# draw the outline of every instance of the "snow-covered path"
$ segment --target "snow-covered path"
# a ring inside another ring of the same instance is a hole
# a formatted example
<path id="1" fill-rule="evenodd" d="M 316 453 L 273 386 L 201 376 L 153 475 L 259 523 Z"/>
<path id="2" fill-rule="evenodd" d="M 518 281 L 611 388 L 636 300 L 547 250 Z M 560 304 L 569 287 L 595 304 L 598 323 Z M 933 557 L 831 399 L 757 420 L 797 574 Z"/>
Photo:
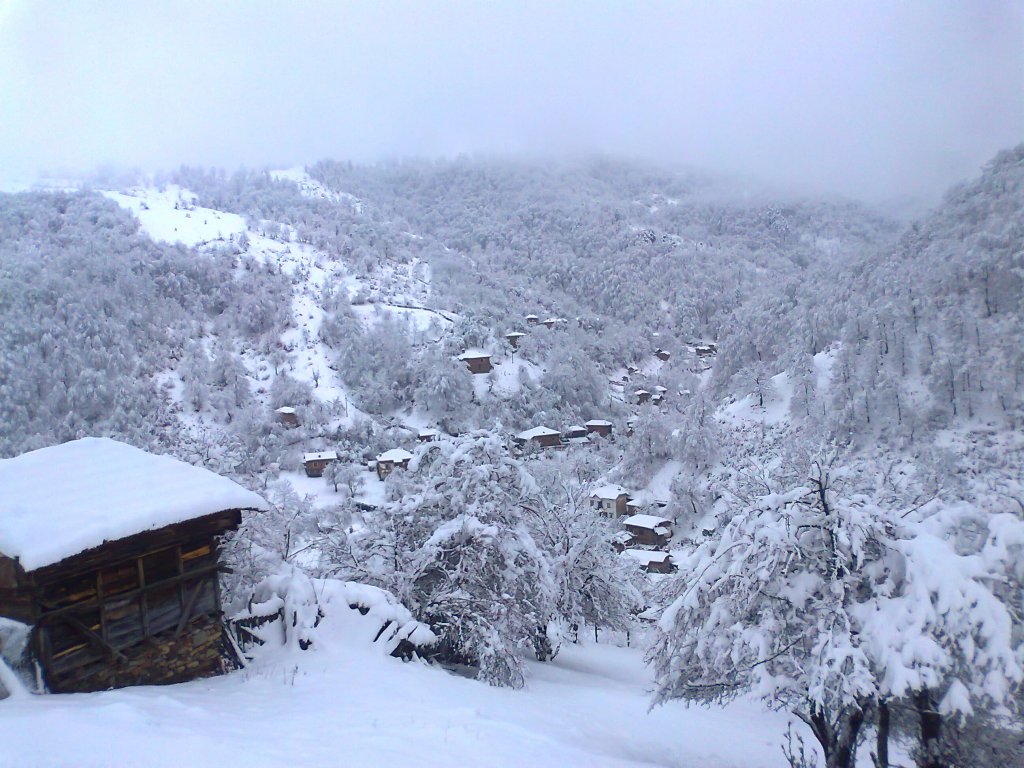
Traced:
<path id="1" fill-rule="evenodd" d="M 565 648 L 553 664 L 532 664 L 526 691 L 498 689 L 419 664 L 404 664 L 383 655 L 366 634 L 373 628 L 353 616 L 315 652 L 280 651 L 247 670 L 216 679 L 173 686 L 126 689 L 101 693 L 39 697 L 0 702 L 0 766 L 77 766 L 265 767 L 414 765 L 419 766 L 689 766 L 753 768 L 785 765 L 778 747 L 786 719 L 746 704 L 723 709 L 688 709 L 675 703 L 647 713 L 649 677 L 638 650 L 599 645 Z"/>

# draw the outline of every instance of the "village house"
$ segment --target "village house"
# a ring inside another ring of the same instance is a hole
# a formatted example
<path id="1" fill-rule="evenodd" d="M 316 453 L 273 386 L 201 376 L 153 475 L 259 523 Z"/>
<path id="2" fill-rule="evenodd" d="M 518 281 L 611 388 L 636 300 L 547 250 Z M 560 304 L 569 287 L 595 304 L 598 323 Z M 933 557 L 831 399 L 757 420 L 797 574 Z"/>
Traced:
<path id="1" fill-rule="evenodd" d="M 607 484 L 596 488 L 592 493 L 590 499 L 592 508 L 600 514 L 605 516 L 618 518 L 627 512 L 627 504 L 630 498 L 630 493 L 620 485 Z"/>
<path id="2" fill-rule="evenodd" d="M 376 469 L 378 476 L 381 481 L 385 480 L 396 468 L 405 470 L 408 469 L 409 462 L 413 457 L 412 453 L 400 448 L 395 448 L 380 454 L 377 458 L 376 465 Z"/>
<path id="3" fill-rule="evenodd" d="M 596 434 L 605 438 L 611 437 L 613 428 L 612 422 L 605 420 L 596 419 L 587 421 L 585 424 L 588 433 Z"/>
<path id="4" fill-rule="evenodd" d="M 282 406 L 274 411 L 278 423 L 290 427 L 295 427 L 299 426 L 299 421 L 296 408 L 288 406 Z"/>
<path id="5" fill-rule="evenodd" d="M 563 318 L 552 317 L 544 320 L 540 323 L 547 328 L 552 329 L 558 326 L 566 324 L 568 322 Z"/>
<path id="6" fill-rule="evenodd" d="M 669 351 L 659 348 L 655 350 L 655 354 L 658 359 L 662 361 L 668 361 L 672 355 Z"/>
<path id="7" fill-rule="evenodd" d="M 629 547 L 630 547 L 633 542 L 633 538 L 628 532 L 620 530 L 614 533 L 611 538 L 611 543 L 612 549 L 619 554 Z"/>
<path id="8" fill-rule="evenodd" d="M 309 477 L 322 477 L 324 471 L 327 465 L 332 462 L 337 460 L 337 453 L 334 451 L 323 451 L 321 452 L 312 452 L 303 454 L 303 463 L 306 475 Z"/>
<path id="9" fill-rule="evenodd" d="M 28 642 L 19 666 L 36 672 L 48 691 L 56 693 L 95 691 L 130 685 L 172 683 L 217 674 L 225 668 L 219 582 L 218 537 L 239 526 L 242 510 L 267 509 L 264 499 L 230 480 L 168 456 L 158 456 L 106 438 L 85 438 L 31 452 L 0 462 L 0 616 L 28 626 Z"/>
<path id="10" fill-rule="evenodd" d="M 529 445 L 533 445 L 546 448 L 553 447 L 559 447 L 561 444 L 561 432 L 551 429 L 541 425 L 517 434 L 514 439 L 517 444 L 522 447 Z"/>
<path id="11" fill-rule="evenodd" d="M 571 444 L 586 444 L 590 443 L 588 430 L 583 426 L 573 425 L 566 428 L 563 434 L 563 440 Z"/>
<path id="12" fill-rule="evenodd" d="M 674 572 L 675 568 L 669 553 L 661 551 L 628 548 L 624 550 L 625 554 L 638 563 L 642 569 L 649 573 L 658 573 L 662 574 Z"/>
<path id="13" fill-rule="evenodd" d="M 512 349 L 517 349 L 521 339 L 527 334 L 517 331 L 513 331 L 505 334 L 505 338 L 508 342 Z"/>
<path id="14" fill-rule="evenodd" d="M 672 535 L 672 520 L 659 515 L 645 514 L 634 514 L 623 521 L 623 528 L 632 535 L 636 544 L 657 547 L 666 547 Z"/>
<path id="15" fill-rule="evenodd" d="M 717 352 L 717 346 L 713 343 L 707 343 L 709 344 L 698 345 L 694 347 L 695 354 L 699 357 L 709 357 L 714 356 Z"/>
<path id="16" fill-rule="evenodd" d="M 657 515 L 668 506 L 668 501 L 662 499 L 652 498 L 648 492 L 642 491 L 632 497 L 627 504 L 627 513 L 632 515 L 648 513 Z"/>
<path id="17" fill-rule="evenodd" d="M 484 374 L 488 373 L 492 370 L 491 357 L 489 353 L 477 350 L 468 350 L 457 357 L 459 360 L 465 362 L 471 373 L 476 374 Z"/>
<path id="18" fill-rule="evenodd" d="M 525 316 L 525 322 L 529 325 L 534 325 L 538 324 L 539 320 L 538 316 L 534 314 L 529 314 Z"/>
<path id="19" fill-rule="evenodd" d="M 431 428 L 420 429 L 417 435 L 418 442 L 432 442 L 440 439 L 441 434 L 439 430 Z"/>
<path id="20" fill-rule="evenodd" d="M 634 392 L 635 399 L 637 404 L 642 404 L 647 403 L 651 401 L 652 394 L 650 391 L 643 389 L 639 389 Z"/>

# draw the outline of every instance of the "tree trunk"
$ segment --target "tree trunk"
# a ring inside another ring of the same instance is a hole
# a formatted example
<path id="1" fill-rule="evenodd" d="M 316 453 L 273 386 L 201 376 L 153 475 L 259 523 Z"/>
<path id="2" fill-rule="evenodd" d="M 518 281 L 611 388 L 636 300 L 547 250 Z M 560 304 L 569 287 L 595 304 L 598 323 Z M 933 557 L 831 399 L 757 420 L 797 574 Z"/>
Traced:
<path id="1" fill-rule="evenodd" d="M 878 703 L 878 723 L 876 737 L 876 751 L 874 757 L 874 762 L 875 768 L 889 768 L 888 744 L 888 740 L 890 729 L 890 712 L 887 702 L 882 701 Z"/>
<path id="2" fill-rule="evenodd" d="M 921 768 L 948 768 L 942 753 L 941 742 L 941 733 L 942 717 L 934 707 L 930 693 L 926 690 L 915 694 L 915 704 L 920 720 L 920 734 L 918 763 Z"/>
<path id="3" fill-rule="evenodd" d="M 865 716 L 865 710 L 860 707 L 845 710 L 835 725 L 829 722 L 828 718 L 820 713 L 812 713 L 808 718 L 803 718 L 809 725 L 822 750 L 825 760 L 826 768 L 854 768 L 856 744 L 858 735 Z"/>

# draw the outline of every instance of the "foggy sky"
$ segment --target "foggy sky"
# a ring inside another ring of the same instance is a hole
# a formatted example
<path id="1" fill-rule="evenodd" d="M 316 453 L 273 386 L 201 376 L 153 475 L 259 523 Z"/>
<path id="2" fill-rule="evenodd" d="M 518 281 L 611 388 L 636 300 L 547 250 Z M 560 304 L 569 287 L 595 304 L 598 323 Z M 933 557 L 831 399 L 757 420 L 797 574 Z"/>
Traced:
<path id="1" fill-rule="evenodd" d="M 59 170 L 85 171 L 106 164 L 156 170 L 187 163 L 227 167 L 293 166 L 326 157 L 364 161 L 396 156 L 451 156 L 465 152 L 544 155 L 600 153 L 642 157 L 753 175 L 774 184 L 878 200 L 909 196 L 933 199 L 950 183 L 974 174 L 997 150 L 1024 141 L 1024 4 L 1021 0 L 789 2 L 454 2 L 64 2 L 0 1 L 0 176 Z"/>

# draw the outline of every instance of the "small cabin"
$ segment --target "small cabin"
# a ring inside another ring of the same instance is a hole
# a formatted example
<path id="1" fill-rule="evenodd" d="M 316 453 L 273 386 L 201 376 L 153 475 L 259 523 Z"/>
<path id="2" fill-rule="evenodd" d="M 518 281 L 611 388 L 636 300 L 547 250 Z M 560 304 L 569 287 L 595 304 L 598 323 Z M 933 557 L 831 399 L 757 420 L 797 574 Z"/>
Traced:
<path id="1" fill-rule="evenodd" d="M 659 348 L 655 350 L 655 355 L 659 360 L 667 362 L 670 358 L 671 354 L 669 351 Z"/>
<path id="2" fill-rule="evenodd" d="M 525 316 L 525 322 L 529 325 L 537 325 L 539 322 L 539 317 L 534 314 L 529 314 Z"/>
<path id="3" fill-rule="evenodd" d="M 695 346 L 694 351 L 698 357 L 710 357 L 716 355 L 717 351 L 717 345 L 713 343 L 709 343 Z"/>
<path id="4" fill-rule="evenodd" d="M 376 463 L 376 469 L 378 477 L 381 481 L 385 480 L 396 468 L 404 470 L 408 469 L 409 463 L 413 456 L 410 452 L 400 448 L 395 448 L 378 455 Z"/>
<path id="5" fill-rule="evenodd" d="M 662 574 L 671 573 L 675 570 L 675 566 L 669 553 L 661 551 L 628 548 L 624 550 L 624 554 L 637 562 L 640 567 L 648 573 L 657 573 Z"/>
<path id="6" fill-rule="evenodd" d="M 532 445 L 545 448 L 554 447 L 559 447 L 561 444 L 561 433 L 545 426 L 538 426 L 520 433 L 514 438 L 516 443 L 522 447 Z"/>
<path id="7" fill-rule="evenodd" d="M 572 444 L 579 444 L 584 445 L 589 443 L 589 433 L 585 426 L 573 425 L 566 428 L 563 433 L 563 441 Z"/>
<path id="8" fill-rule="evenodd" d="M 297 412 L 295 408 L 290 406 L 283 406 L 274 410 L 276 419 L 278 423 L 288 427 L 295 427 L 299 426 L 299 420 Z"/>
<path id="9" fill-rule="evenodd" d="M 664 516 L 646 514 L 634 514 L 623 521 L 623 528 L 634 537 L 635 543 L 647 546 L 666 547 L 672 535 L 672 521 Z"/>
<path id="10" fill-rule="evenodd" d="M 303 463 L 306 475 L 309 477 L 322 477 L 324 471 L 328 464 L 337 460 L 337 453 L 334 451 L 317 452 L 305 453 L 303 457 Z"/>
<path id="11" fill-rule="evenodd" d="M 628 532 L 619 530 L 615 532 L 611 537 L 611 546 L 614 551 L 620 553 L 633 545 L 633 538 Z"/>
<path id="12" fill-rule="evenodd" d="M 611 437 L 613 429 L 613 425 L 612 422 L 605 420 L 595 420 L 586 421 L 585 426 L 588 432 L 606 438 Z"/>
<path id="13" fill-rule="evenodd" d="M 426 428 L 418 431 L 417 436 L 417 440 L 420 442 L 432 442 L 440 439 L 441 434 L 439 430 L 431 428 Z"/>
<path id="14" fill-rule="evenodd" d="M 28 626 L 28 643 L 19 668 L 36 670 L 47 690 L 54 693 L 95 691 L 131 685 L 174 683 L 220 673 L 226 667 L 218 576 L 220 537 L 240 525 L 242 510 L 266 510 L 266 501 L 230 480 L 168 456 L 155 455 L 107 438 L 84 438 L 0 461 L 0 615 Z"/>
<path id="15" fill-rule="evenodd" d="M 617 518 L 625 514 L 630 497 L 629 492 L 621 486 L 608 484 L 600 487 L 593 491 L 590 498 L 592 508 L 600 514 L 605 516 Z"/>
<path id="16" fill-rule="evenodd" d="M 649 391 L 644 389 L 639 389 L 634 392 L 634 395 L 636 404 L 644 404 L 650 402 L 653 394 Z"/>
<path id="17" fill-rule="evenodd" d="M 466 363 L 470 372 L 474 374 L 484 374 L 489 373 L 492 369 L 491 356 L 489 353 L 475 350 L 469 350 L 459 355 L 458 359 Z"/>
<path id="18" fill-rule="evenodd" d="M 567 320 L 563 318 L 551 317 L 541 321 L 542 325 L 549 329 L 553 329 L 556 327 L 566 324 Z"/>
<path id="19" fill-rule="evenodd" d="M 517 349 L 521 340 L 526 334 L 518 331 L 514 331 L 505 334 L 505 338 L 512 349 Z"/>

